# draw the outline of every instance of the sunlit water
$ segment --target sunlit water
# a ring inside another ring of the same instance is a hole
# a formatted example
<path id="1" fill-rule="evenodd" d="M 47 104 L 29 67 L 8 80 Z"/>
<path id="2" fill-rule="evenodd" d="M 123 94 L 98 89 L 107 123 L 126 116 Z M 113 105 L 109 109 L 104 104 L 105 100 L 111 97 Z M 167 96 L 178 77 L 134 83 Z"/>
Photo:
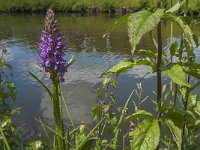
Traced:
<path id="1" fill-rule="evenodd" d="M 90 125 L 93 121 L 91 113 L 91 109 L 97 102 L 95 91 L 101 84 L 102 79 L 100 75 L 111 66 L 116 63 L 131 56 L 131 48 L 128 40 L 126 24 L 122 25 L 105 38 L 102 37 L 108 27 L 113 23 L 116 18 L 113 16 L 106 15 L 94 16 L 83 16 L 76 14 L 71 14 L 67 15 L 58 15 L 57 20 L 58 18 L 59 27 L 65 37 L 65 42 L 68 47 L 66 59 L 68 59 L 75 55 L 77 61 L 68 69 L 68 73 L 65 74 L 65 83 L 61 85 L 64 96 L 67 101 L 72 118 L 76 124 L 83 122 Z M 23 131 L 25 137 L 37 137 L 41 129 L 41 125 L 35 120 L 40 118 L 45 122 L 51 125 L 53 124 L 53 117 L 51 103 L 47 93 L 45 91 L 27 72 L 30 71 L 43 80 L 48 85 L 50 85 L 48 79 L 42 77 L 43 75 L 35 65 L 38 65 L 38 56 L 39 50 L 38 45 L 42 28 L 44 24 L 44 14 L 30 15 L 10 15 L 0 14 L 0 43 L 3 43 L 8 49 L 9 54 L 6 57 L 6 61 L 12 65 L 14 76 L 12 79 L 16 85 L 17 91 L 17 99 L 14 105 L 21 108 L 20 114 L 16 116 L 15 122 L 16 122 L 19 129 Z M 118 77 L 118 86 L 115 92 L 116 98 L 119 104 L 123 105 L 132 90 L 140 80 L 144 76 L 148 70 L 148 68 L 143 66 L 139 66 Z M 148 96 L 153 99 L 155 98 L 153 91 L 156 87 L 155 75 L 145 77 L 142 81 L 143 89 L 143 97 Z M 163 22 L 163 36 L 165 48 L 166 50 L 168 46 L 167 43 L 170 31 L 170 22 Z M 139 48 L 154 50 L 153 46 L 148 35 L 145 35 L 138 47 Z M 174 39 L 179 40 L 181 30 L 174 24 Z M 200 26 L 194 24 L 192 27 L 193 30 L 199 37 L 200 33 Z M 148 105 L 142 105 L 146 109 L 152 111 L 153 104 L 148 103 Z M 195 52 L 200 62 L 200 52 L 197 48 Z M 163 76 L 163 82 L 167 84 L 167 78 Z M 137 50 L 134 58 L 142 57 L 137 55 Z M 133 96 L 133 100 L 137 97 Z M 65 112 L 65 119 L 67 115 Z"/>

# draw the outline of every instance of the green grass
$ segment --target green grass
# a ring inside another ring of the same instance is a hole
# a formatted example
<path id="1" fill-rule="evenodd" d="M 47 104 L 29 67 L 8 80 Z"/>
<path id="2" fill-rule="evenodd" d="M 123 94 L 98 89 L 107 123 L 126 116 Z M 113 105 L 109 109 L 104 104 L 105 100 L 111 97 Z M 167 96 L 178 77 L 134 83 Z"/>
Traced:
<path id="1" fill-rule="evenodd" d="M 120 9 L 124 7 L 129 8 L 136 10 L 138 10 L 145 7 L 151 7 L 155 6 L 156 0 L 106 0 L 0 0 L 0 11 L 10 12 L 23 11 L 21 12 L 28 11 L 44 11 L 51 6 L 54 10 L 59 11 L 86 11 L 89 9 L 87 8 L 97 7 L 102 11 L 110 11 Z M 189 3 L 189 10 L 195 11 L 199 11 L 200 9 L 200 4 L 199 0 L 190 0 Z M 166 3 L 171 1 L 169 0 L 165 0 Z M 174 3 L 178 1 L 179 0 L 174 0 Z M 166 6 L 169 7 L 169 4 Z"/>

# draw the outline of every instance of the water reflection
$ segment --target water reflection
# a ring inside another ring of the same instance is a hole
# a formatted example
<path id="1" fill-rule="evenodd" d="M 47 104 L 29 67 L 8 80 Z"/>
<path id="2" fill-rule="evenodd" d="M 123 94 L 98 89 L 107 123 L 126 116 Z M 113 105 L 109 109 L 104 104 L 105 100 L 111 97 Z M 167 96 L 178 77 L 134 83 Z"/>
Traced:
<path id="1" fill-rule="evenodd" d="M 107 15 L 91 16 L 81 16 L 77 14 L 70 14 L 64 15 L 60 14 L 58 17 L 60 28 L 64 34 L 65 38 L 65 42 L 68 46 L 66 59 L 68 59 L 72 56 L 76 56 L 76 61 L 69 69 L 68 73 L 65 75 L 66 81 L 62 86 L 63 93 L 67 100 L 71 114 L 76 124 L 84 121 L 87 125 L 92 123 L 92 117 L 90 113 L 91 108 L 96 102 L 95 90 L 101 83 L 100 74 L 114 64 L 126 58 L 131 56 L 131 48 L 128 40 L 126 23 L 122 25 L 104 38 L 102 36 L 110 24 L 114 22 L 115 18 L 111 18 Z M 39 118 L 53 125 L 51 103 L 46 92 L 41 87 L 28 73 L 29 70 L 38 76 L 38 77 L 43 78 L 42 74 L 35 66 L 38 62 L 38 44 L 43 24 L 44 14 L 30 15 L 12 15 L 0 14 L 0 41 L 8 47 L 9 53 L 6 58 L 8 62 L 13 65 L 14 77 L 12 80 L 15 82 L 17 89 L 17 98 L 16 105 L 21 107 L 21 112 L 16 121 L 22 128 L 26 136 L 37 136 L 41 129 L 35 118 Z M 143 66 L 139 66 L 118 77 L 119 86 L 115 92 L 117 100 L 120 104 L 124 104 L 131 90 L 136 87 L 136 83 L 145 75 L 149 68 Z M 155 96 L 152 92 L 156 87 L 155 74 L 147 77 L 143 80 L 144 96 L 149 95 L 153 100 Z M 155 50 L 152 44 L 148 34 L 142 38 L 141 43 L 137 46 L 139 48 Z M 170 29 L 170 22 L 163 22 L 163 38 L 167 48 L 167 38 L 169 37 Z M 174 37 L 179 38 L 181 31 L 174 23 Z M 200 34 L 200 27 L 194 24 L 193 29 L 195 33 Z M 143 106 L 148 110 L 151 110 L 152 103 L 148 103 Z M 47 79 L 43 79 L 45 83 L 50 86 L 50 84 Z M 197 56 L 200 56 L 199 50 L 196 51 Z M 137 50 L 136 53 L 135 58 L 142 57 L 137 55 Z M 166 78 L 163 78 L 164 83 L 167 83 Z M 65 114 L 65 118 L 67 121 L 66 112 Z"/>

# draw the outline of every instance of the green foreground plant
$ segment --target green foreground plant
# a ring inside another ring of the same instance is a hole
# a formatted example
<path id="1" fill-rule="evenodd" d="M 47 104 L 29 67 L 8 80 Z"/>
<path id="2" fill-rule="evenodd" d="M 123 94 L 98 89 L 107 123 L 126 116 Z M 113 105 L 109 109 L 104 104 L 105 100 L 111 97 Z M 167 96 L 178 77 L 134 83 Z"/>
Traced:
<path id="1" fill-rule="evenodd" d="M 47 42 L 42 40 L 41 47 L 54 41 L 51 51 L 55 53 L 45 53 L 50 51 L 43 47 L 41 57 L 45 61 L 41 63 L 52 82 L 52 91 L 38 78 L 33 73 L 29 74 L 38 81 L 45 89 L 51 98 L 52 106 L 54 112 L 55 128 L 51 128 L 39 119 L 38 121 L 43 128 L 48 140 L 48 144 L 44 144 L 40 141 L 33 142 L 27 149 L 34 149 L 85 150 L 124 149 L 143 150 L 166 149 L 176 149 L 180 150 L 189 149 L 194 150 L 199 148 L 198 144 L 200 125 L 200 100 L 198 95 L 194 91 L 200 84 L 200 64 L 196 61 L 195 50 L 199 45 L 198 37 L 193 34 L 188 24 L 185 23 L 184 18 L 174 15 L 180 8 L 184 6 L 185 1 L 175 4 L 171 9 L 164 9 L 164 3 L 158 3 L 157 8 L 151 11 L 147 10 L 143 10 L 138 12 L 126 15 L 116 21 L 108 30 L 104 36 L 121 24 L 127 21 L 129 38 L 132 48 L 132 56 L 136 50 L 136 48 L 144 34 L 149 33 L 156 51 L 148 50 L 137 50 L 140 54 L 144 54 L 145 58 L 139 59 L 135 59 L 131 57 L 118 63 L 102 74 L 103 79 L 102 86 L 97 89 L 98 104 L 92 108 L 92 113 L 94 118 L 95 124 L 92 129 L 88 129 L 85 124 L 75 125 L 70 115 L 69 109 L 67 105 L 67 101 L 63 96 L 60 87 L 63 75 L 60 69 L 56 70 L 56 64 L 49 63 L 49 58 L 55 61 L 53 57 L 57 50 L 62 51 L 61 47 L 57 48 L 55 43 L 57 38 L 62 39 L 62 37 L 57 36 L 57 30 L 52 30 L 56 22 L 52 11 L 45 21 L 50 23 L 46 25 L 42 38 L 47 39 L 52 39 Z M 118 87 L 117 77 L 122 74 L 138 65 L 144 65 L 149 67 L 150 69 L 144 76 L 155 73 L 157 74 L 157 91 L 155 92 L 157 99 L 152 100 L 156 114 L 142 109 L 142 106 L 147 100 L 150 101 L 150 97 L 143 97 L 142 79 L 137 85 L 137 88 L 132 90 L 123 107 L 119 105 L 113 91 Z M 171 42 L 167 50 L 163 50 L 162 37 L 162 23 L 164 19 L 172 22 L 178 24 L 181 29 L 183 34 L 180 42 L 173 39 L 173 31 L 171 28 Z M 1 125 L 0 132 L 2 145 L 2 149 L 11 149 L 10 137 L 6 133 L 7 129 L 3 128 L 4 123 L 1 118 Z M 7 88 L 13 90 L 7 95 L 4 91 L 4 87 L 1 86 L 0 91 L 5 97 L 1 95 L 2 103 L 8 97 L 12 95 L 14 88 L 13 84 L 8 81 Z M 71 127 L 65 127 L 63 122 L 62 113 L 62 106 L 65 106 L 70 121 Z M 162 75 L 168 76 L 168 84 L 162 84 Z M 0 68 L 6 65 L 8 68 L 12 68 L 4 62 L 3 59 L 0 59 Z M 73 63 L 73 59 L 64 65 L 68 68 Z M 7 83 L 2 78 L 0 83 Z M 55 135 L 55 139 L 50 136 L 50 134 Z M 136 95 L 137 99 L 133 99 L 133 95 Z M 63 61 L 60 56 L 58 61 Z"/>

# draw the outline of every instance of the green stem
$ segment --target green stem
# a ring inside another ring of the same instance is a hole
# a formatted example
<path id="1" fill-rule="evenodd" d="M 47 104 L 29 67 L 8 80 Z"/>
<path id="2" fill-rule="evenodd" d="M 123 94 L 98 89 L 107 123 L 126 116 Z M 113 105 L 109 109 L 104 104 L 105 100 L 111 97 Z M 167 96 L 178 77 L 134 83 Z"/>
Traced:
<path id="1" fill-rule="evenodd" d="M 5 144 L 7 150 L 10 150 L 10 147 L 7 140 L 1 127 L 0 128 L 1 135 Z"/>
<path id="2" fill-rule="evenodd" d="M 177 99 L 178 89 L 178 85 L 176 83 L 175 85 L 174 98 L 174 103 L 173 104 L 175 108 L 177 101 L 176 103 Z"/>
<path id="3" fill-rule="evenodd" d="M 162 57 L 162 41 L 161 26 L 161 22 L 159 22 L 157 28 L 157 32 L 158 46 L 158 50 L 157 65 L 157 104 L 159 109 L 161 106 L 162 90 L 162 86 L 161 73 L 162 73 L 160 69 Z M 157 7 L 160 8 L 161 6 L 160 2 L 158 2 Z M 158 112 L 157 118 L 159 119 L 161 114 Z"/>
<path id="4" fill-rule="evenodd" d="M 162 58 L 162 37 L 161 24 L 161 20 L 158 24 L 157 29 L 157 34 L 158 46 L 158 50 L 157 65 L 157 69 L 156 67 L 157 71 L 157 105 L 159 111 L 161 107 L 162 91 L 162 80 L 161 75 L 162 73 L 160 69 Z M 158 121 L 159 120 L 161 116 L 161 114 L 158 110 L 157 117 Z M 157 8 L 160 8 L 161 7 L 161 3 L 160 0 L 157 4 Z M 159 149 L 160 145 L 160 143 L 157 147 L 157 150 Z M 159 128 L 161 128 L 161 124 L 159 122 Z"/>
<path id="5" fill-rule="evenodd" d="M 54 120 L 55 120 L 56 132 L 60 135 L 64 135 L 63 130 L 63 124 L 62 120 L 61 111 L 59 97 L 60 96 L 59 93 L 59 81 L 55 75 L 53 79 L 53 83 L 52 90 L 53 94 L 52 98 L 53 104 Z M 63 140 L 60 136 L 56 135 L 56 139 L 58 146 L 58 150 L 63 150 L 64 148 L 64 144 Z"/>

